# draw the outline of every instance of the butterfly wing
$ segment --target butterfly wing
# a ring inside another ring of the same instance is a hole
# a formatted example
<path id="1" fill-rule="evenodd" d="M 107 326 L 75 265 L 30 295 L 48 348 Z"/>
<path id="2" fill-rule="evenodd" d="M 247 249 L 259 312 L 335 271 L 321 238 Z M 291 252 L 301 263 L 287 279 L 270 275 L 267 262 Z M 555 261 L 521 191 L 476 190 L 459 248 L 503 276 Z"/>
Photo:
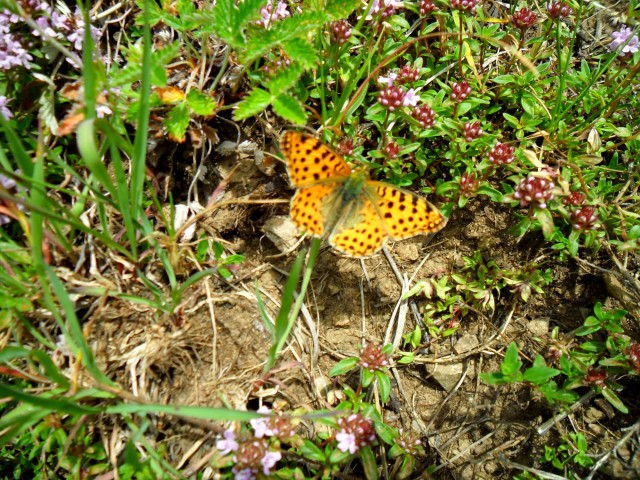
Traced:
<path id="1" fill-rule="evenodd" d="M 286 158 L 289 175 L 294 186 L 299 187 L 306 187 L 349 176 L 353 172 L 342 157 L 314 137 L 300 132 L 288 131 L 283 134 L 281 141 L 281 149 Z"/>
<path id="2" fill-rule="evenodd" d="M 330 200 L 332 193 L 338 188 L 336 183 L 326 183 L 298 189 L 292 199 L 291 203 L 290 212 L 292 219 L 298 228 L 317 236 L 321 237 L 324 235 L 327 222 L 326 216 L 328 211 L 326 205 Z"/>
<path id="3" fill-rule="evenodd" d="M 330 244 L 336 249 L 353 257 L 363 257 L 372 255 L 382 248 L 387 236 L 387 233 L 374 204 L 368 196 L 362 195 L 361 201 L 354 204 L 350 208 L 353 212 L 348 211 L 344 213 L 339 224 L 337 225 L 329 239 Z M 355 215 L 355 220 L 351 220 Z"/>
<path id="4" fill-rule="evenodd" d="M 370 199 L 375 202 L 376 211 L 380 218 L 386 232 L 394 239 L 404 239 L 418 234 L 438 232 L 444 225 L 444 218 L 437 208 L 426 200 L 412 193 L 386 183 L 371 181 L 367 181 L 366 190 Z"/>

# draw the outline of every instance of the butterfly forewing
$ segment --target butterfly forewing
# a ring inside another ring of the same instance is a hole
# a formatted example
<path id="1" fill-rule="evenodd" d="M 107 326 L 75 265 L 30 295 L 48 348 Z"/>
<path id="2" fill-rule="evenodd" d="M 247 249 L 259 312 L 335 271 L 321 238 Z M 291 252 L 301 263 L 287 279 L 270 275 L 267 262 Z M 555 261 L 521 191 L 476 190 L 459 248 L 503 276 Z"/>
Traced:
<path id="1" fill-rule="evenodd" d="M 440 212 L 432 205 L 424 199 L 394 186 L 380 182 L 368 181 L 366 187 L 370 197 L 377 198 L 377 211 L 389 235 L 394 239 L 404 239 L 422 233 L 435 233 L 444 226 L 444 220 Z"/>
<path id="2" fill-rule="evenodd" d="M 334 152 L 316 138 L 299 132 L 287 131 L 282 135 L 281 146 L 282 150 L 287 160 L 289 175 L 293 184 L 298 187 L 304 187 L 348 177 L 353 172 L 341 156 Z"/>

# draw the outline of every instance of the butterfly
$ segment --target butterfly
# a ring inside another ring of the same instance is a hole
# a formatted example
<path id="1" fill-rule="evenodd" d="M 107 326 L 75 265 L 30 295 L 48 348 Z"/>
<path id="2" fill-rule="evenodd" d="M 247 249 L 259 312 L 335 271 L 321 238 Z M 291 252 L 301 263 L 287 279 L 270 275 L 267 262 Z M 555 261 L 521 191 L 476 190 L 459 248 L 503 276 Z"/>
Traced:
<path id="1" fill-rule="evenodd" d="M 291 201 L 290 214 L 297 227 L 321 238 L 327 238 L 332 247 L 352 257 L 364 257 L 372 255 L 381 249 L 388 237 L 398 241 L 418 234 L 438 232 L 444 225 L 443 215 L 432 204 L 417 195 L 395 186 L 371 180 L 364 168 L 352 170 L 342 157 L 313 136 L 293 131 L 286 131 L 281 140 L 281 149 L 286 159 L 289 176 L 297 190 Z"/>

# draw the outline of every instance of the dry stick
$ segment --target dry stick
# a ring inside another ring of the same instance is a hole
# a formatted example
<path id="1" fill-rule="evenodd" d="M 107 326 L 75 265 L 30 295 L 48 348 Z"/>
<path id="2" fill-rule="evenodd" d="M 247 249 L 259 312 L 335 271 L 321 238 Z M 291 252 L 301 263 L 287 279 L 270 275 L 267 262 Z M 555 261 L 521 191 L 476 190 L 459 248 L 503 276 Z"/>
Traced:
<path id="1" fill-rule="evenodd" d="M 614 446 L 614 447 L 605 454 L 596 462 L 592 469 L 590 473 L 584 480 L 591 480 L 596 472 L 600 469 L 613 453 L 617 451 L 622 445 L 628 441 L 631 436 L 640 432 L 640 420 L 630 427 L 628 433 L 623 436 Z"/>
<path id="2" fill-rule="evenodd" d="M 560 414 L 554 416 L 542 424 L 535 430 L 538 435 L 543 435 L 547 433 L 549 429 L 557 423 L 565 418 L 576 410 L 580 408 L 596 395 L 594 391 L 589 391 L 570 407 L 568 411 L 561 412 Z"/>
<path id="3" fill-rule="evenodd" d="M 204 284 L 206 295 L 207 301 L 206 301 L 209 311 L 210 316 L 213 335 L 212 338 L 212 368 L 213 378 L 217 378 L 218 369 L 217 358 L 217 325 L 215 312 L 213 304 L 212 291 L 211 293 L 210 283 L 211 279 L 208 279 Z"/>
<path id="4" fill-rule="evenodd" d="M 518 463 L 513 462 L 507 458 L 503 455 L 499 455 L 498 460 L 506 466 L 529 472 L 533 474 L 537 475 L 544 479 L 549 480 L 567 480 L 566 477 L 558 475 L 537 469 L 526 466 Z"/>

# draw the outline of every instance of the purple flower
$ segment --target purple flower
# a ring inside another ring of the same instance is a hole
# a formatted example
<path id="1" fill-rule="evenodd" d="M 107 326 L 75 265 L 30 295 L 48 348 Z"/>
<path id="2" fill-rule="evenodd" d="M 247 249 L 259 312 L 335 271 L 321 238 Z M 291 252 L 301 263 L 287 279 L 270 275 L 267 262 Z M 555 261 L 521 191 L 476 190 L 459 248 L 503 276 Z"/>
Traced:
<path id="1" fill-rule="evenodd" d="M 8 100 L 6 96 L 0 95 L 0 115 L 1 115 L 7 120 L 8 120 L 13 117 L 13 113 L 11 112 L 7 106 Z M 4 188 L 8 188 L 10 187 L 6 187 Z M 15 186 L 15 181 L 14 184 Z"/>
<path id="2" fill-rule="evenodd" d="M 275 0 L 270 0 L 265 7 L 263 7 L 260 12 L 263 18 L 255 23 L 260 24 L 266 28 L 273 22 L 284 18 L 290 15 L 290 13 L 288 10 L 287 3 L 282 0 L 278 0 L 274 11 L 273 6 Z"/>
<path id="3" fill-rule="evenodd" d="M 235 439 L 235 435 L 233 431 L 228 429 L 223 432 L 224 439 L 216 441 L 216 447 L 219 451 L 221 455 L 225 455 L 229 453 L 238 449 L 239 445 Z"/>
<path id="4" fill-rule="evenodd" d="M 338 449 L 344 452 L 348 451 L 353 455 L 358 449 L 358 448 L 355 442 L 355 436 L 353 433 L 349 433 L 342 431 L 336 434 L 336 439 L 338 442 L 338 446 L 337 444 Z"/>
<path id="5" fill-rule="evenodd" d="M 374 14 L 375 15 L 381 12 L 381 11 L 387 15 L 384 16 L 387 16 L 393 12 L 397 8 L 403 8 L 403 1 L 385 0 L 374 0 L 368 15 L 366 19 L 370 20 Z"/>
<path id="6" fill-rule="evenodd" d="M 406 93 L 403 99 L 402 103 L 404 106 L 408 106 L 415 107 L 420 99 L 420 97 L 416 94 L 414 89 L 409 89 Z"/>
<path id="7" fill-rule="evenodd" d="M 269 475 L 270 469 L 274 467 L 277 462 L 282 458 L 282 454 L 279 452 L 268 451 L 262 458 L 261 461 L 263 468 L 263 472 L 265 475 Z"/>
<path id="8" fill-rule="evenodd" d="M 628 27 L 624 27 L 617 31 L 611 33 L 612 39 L 608 46 L 611 51 L 614 51 L 623 46 L 619 54 L 622 55 L 629 53 L 633 53 L 637 52 L 640 46 L 640 43 L 637 35 L 632 36 L 633 30 Z"/>
<path id="9" fill-rule="evenodd" d="M 338 449 L 344 452 L 348 451 L 352 454 L 356 453 L 359 449 L 374 442 L 376 438 L 374 427 L 372 422 L 364 417 L 362 414 L 352 414 L 348 417 L 338 419 L 338 424 L 342 429 L 334 436 L 338 442 Z"/>
<path id="10" fill-rule="evenodd" d="M 0 36 L 0 70 L 7 70 L 17 66 L 23 66 L 26 68 L 30 68 L 29 61 L 33 58 L 23 47 L 18 38 L 10 33 L 6 33 Z"/>
<path id="11" fill-rule="evenodd" d="M 46 36 L 51 37 L 55 37 L 56 33 L 51 26 L 48 18 L 43 16 L 36 19 L 35 22 L 41 30 L 36 29 L 32 30 L 32 34 L 37 37 L 41 35 L 40 30 L 43 31 Z"/>
<path id="12" fill-rule="evenodd" d="M 393 85 L 395 81 L 398 76 L 398 73 L 394 72 L 389 72 L 387 76 L 380 76 L 377 81 L 380 83 L 385 84 L 389 87 Z"/>
<path id="13" fill-rule="evenodd" d="M 273 436 L 274 432 L 269 428 L 270 418 L 261 418 L 253 419 L 249 421 L 254 430 L 254 435 L 258 438 L 262 438 L 265 436 Z M 272 412 L 267 406 L 262 406 L 258 408 L 257 413 L 268 414 Z"/>
<path id="14" fill-rule="evenodd" d="M 251 480 L 255 478 L 255 476 L 252 470 L 248 468 L 246 468 L 236 472 L 234 468 L 234 480 Z"/>

